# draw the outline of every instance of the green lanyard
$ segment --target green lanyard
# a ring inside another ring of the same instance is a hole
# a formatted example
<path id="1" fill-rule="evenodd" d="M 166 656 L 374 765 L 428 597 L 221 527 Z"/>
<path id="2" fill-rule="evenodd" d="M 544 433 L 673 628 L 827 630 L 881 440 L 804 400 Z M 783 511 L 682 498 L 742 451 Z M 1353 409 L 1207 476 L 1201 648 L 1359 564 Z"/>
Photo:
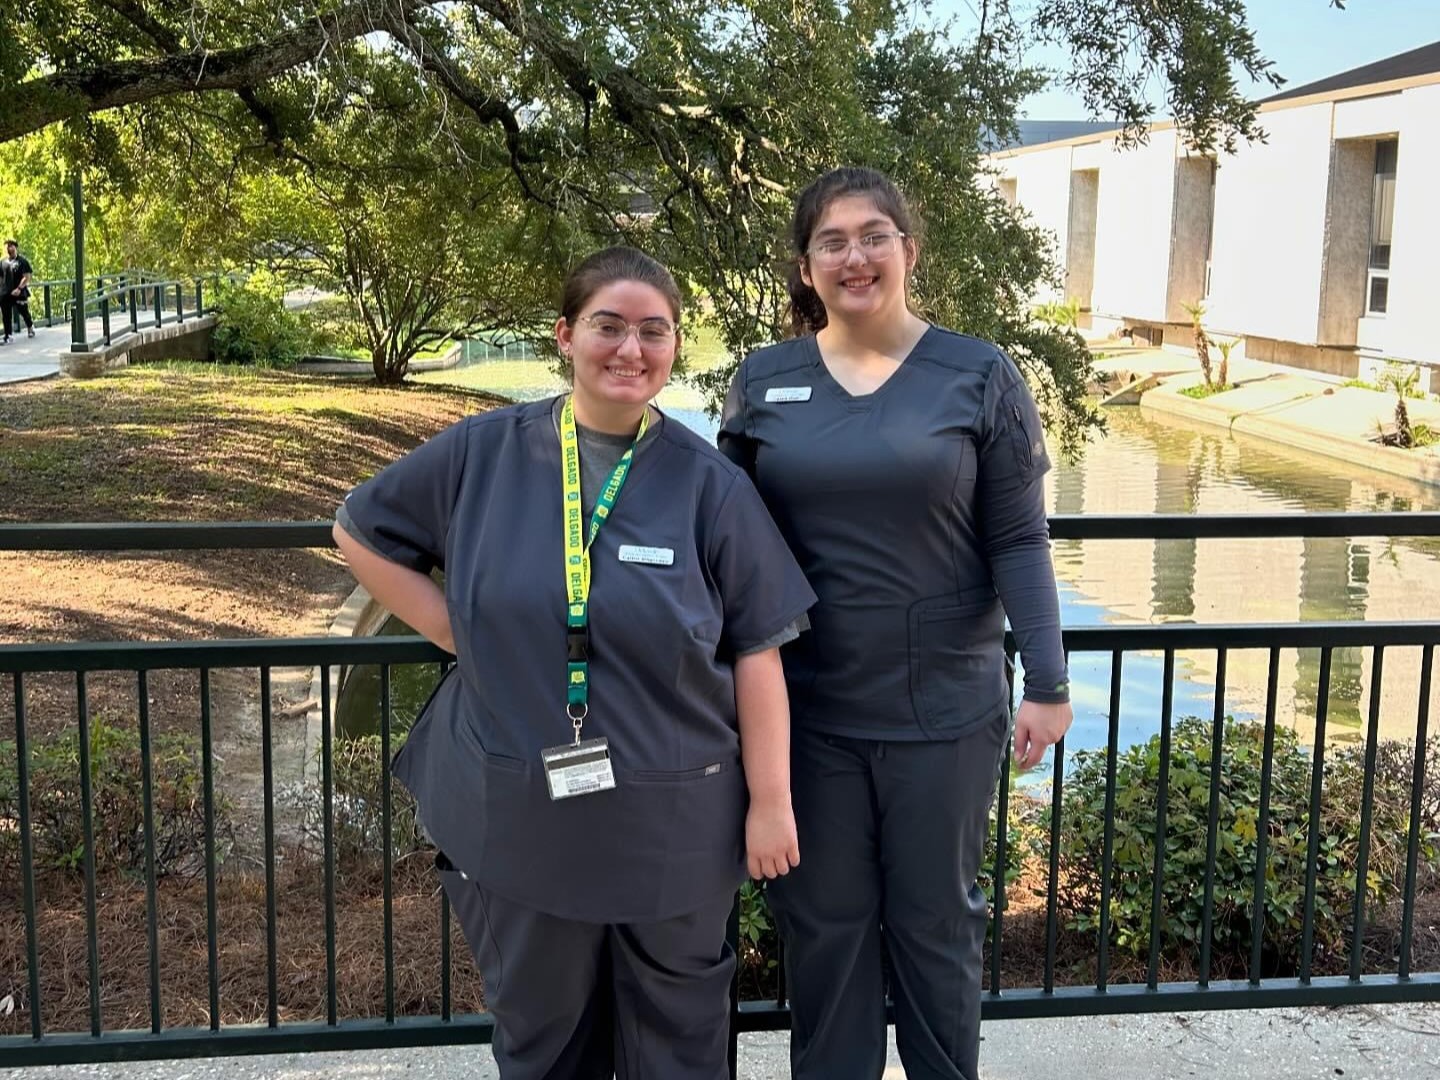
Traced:
<path id="1" fill-rule="evenodd" d="M 615 505 L 632 463 L 636 447 L 644 436 L 648 426 L 648 408 L 643 416 L 634 442 L 615 466 L 600 493 L 586 535 L 583 526 L 580 461 L 572 398 L 566 397 L 560 416 L 564 529 L 564 568 L 567 591 L 567 713 L 573 725 L 577 745 L 584 720 L 588 713 L 588 665 L 589 653 L 588 600 L 591 578 L 589 549 Z"/>

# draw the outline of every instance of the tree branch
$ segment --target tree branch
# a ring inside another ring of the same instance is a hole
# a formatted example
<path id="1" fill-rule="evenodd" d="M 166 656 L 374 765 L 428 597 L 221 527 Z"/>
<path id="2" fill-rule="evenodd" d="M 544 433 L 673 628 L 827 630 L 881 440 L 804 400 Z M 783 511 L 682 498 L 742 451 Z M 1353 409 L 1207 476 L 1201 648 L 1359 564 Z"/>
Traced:
<path id="1" fill-rule="evenodd" d="M 242 89 L 314 60 L 331 44 L 350 40 L 379 29 L 389 15 L 367 0 L 362 1 L 292 29 L 263 42 L 213 53 L 197 52 L 151 59 L 119 61 L 76 71 L 64 71 L 24 81 L 11 91 L 0 125 L 0 142 L 12 140 L 58 121 L 178 93 Z M 398 0 L 398 11 L 406 15 L 422 6 L 415 0 Z"/>

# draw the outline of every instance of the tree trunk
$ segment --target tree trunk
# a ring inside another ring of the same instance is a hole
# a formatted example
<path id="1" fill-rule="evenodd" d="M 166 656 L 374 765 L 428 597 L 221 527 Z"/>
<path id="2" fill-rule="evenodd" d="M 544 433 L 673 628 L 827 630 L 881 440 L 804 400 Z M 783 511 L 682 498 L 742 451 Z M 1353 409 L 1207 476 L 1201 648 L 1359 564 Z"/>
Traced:
<path id="1" fill-rule="evenodd" d="M 1414 447 L 1415 443 L 1413 432 L 1408 415 L 1408 411 L 1403 394 L 1398 398 L 1395 410 L 1396 438 L 1397 444 L 1402 448 L 1409 449 Z"/>

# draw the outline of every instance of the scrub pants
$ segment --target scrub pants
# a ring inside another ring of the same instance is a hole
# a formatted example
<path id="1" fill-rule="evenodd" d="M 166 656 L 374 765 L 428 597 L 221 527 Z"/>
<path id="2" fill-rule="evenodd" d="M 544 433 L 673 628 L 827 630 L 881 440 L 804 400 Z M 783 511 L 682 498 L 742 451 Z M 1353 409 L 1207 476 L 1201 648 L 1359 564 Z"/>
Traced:
<path id="1" fill-rule="evenodd" d="M 792 1013 L 792 1080 L 878 1080 L 885 1070 L 886 1038 L 884 971 L 888 957 L 898 1047 L 908 1080 L 977 1080 L 983 953 L 988 917 L 986 900 L 976 881 L 988 829 L 988 817 L 1010 728 L 1006 713 L 971 734 L 949 741 L 878 741 L 830 736 L 796 727 L 792 737 L 792 793 L 801 853 L 800 866 L 766 886 L 783 940 Z"/>
<path id="2" fill-rule="evenodd" d="M 452 871 L 441 871 L 444 885 L 482 976 L 487 1006 L 495 1022 L 492 1049 L 503 1080 L 727 1080 L 730 991 L 736 956 L 724 938 L 734 896 L 725 896 L 703 910 L 655 923 L 599 924 L 554 917 L 499 896 Z"/>

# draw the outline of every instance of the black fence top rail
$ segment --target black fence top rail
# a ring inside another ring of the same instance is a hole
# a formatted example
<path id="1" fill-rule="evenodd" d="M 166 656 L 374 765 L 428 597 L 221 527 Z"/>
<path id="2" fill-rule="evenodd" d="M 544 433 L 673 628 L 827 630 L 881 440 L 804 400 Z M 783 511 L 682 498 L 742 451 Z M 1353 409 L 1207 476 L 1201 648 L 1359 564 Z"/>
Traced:
<path id="1" fill-rule="evenodd" d="M 1054 515 L 1049 518 L 1051 538 L 1058 540 L 1175 539 L 1386 536 L 1390 537 L 1440 537 L 1440 511 L 1398 511 L 1196 515 L 1186 514 Z M 0 524 L 0 551 L 86 551 L 332 548 L 331 522 L 292 521 L 246 522 L 129 522 Z"/>
<path id="2" fill-rule="evenodd" d="M 418 663 L 451 660 L 451 655 L 418 636 L 270 638 L 181 641 L 136 641 L 0 644 L 0 673 L 120 671 Z M 1377 622 L 1356 620 L 1284 624 L 1260 623 L 1224 624 L 1175 623 L 1070 627 L 1063 630 L 1065 648 L 1072 653 L 1173 650 L 1398 647 L 1440 645 L 1440 622 Z M 1007 648 L 1016 647 L 1007 633 Z"/>

